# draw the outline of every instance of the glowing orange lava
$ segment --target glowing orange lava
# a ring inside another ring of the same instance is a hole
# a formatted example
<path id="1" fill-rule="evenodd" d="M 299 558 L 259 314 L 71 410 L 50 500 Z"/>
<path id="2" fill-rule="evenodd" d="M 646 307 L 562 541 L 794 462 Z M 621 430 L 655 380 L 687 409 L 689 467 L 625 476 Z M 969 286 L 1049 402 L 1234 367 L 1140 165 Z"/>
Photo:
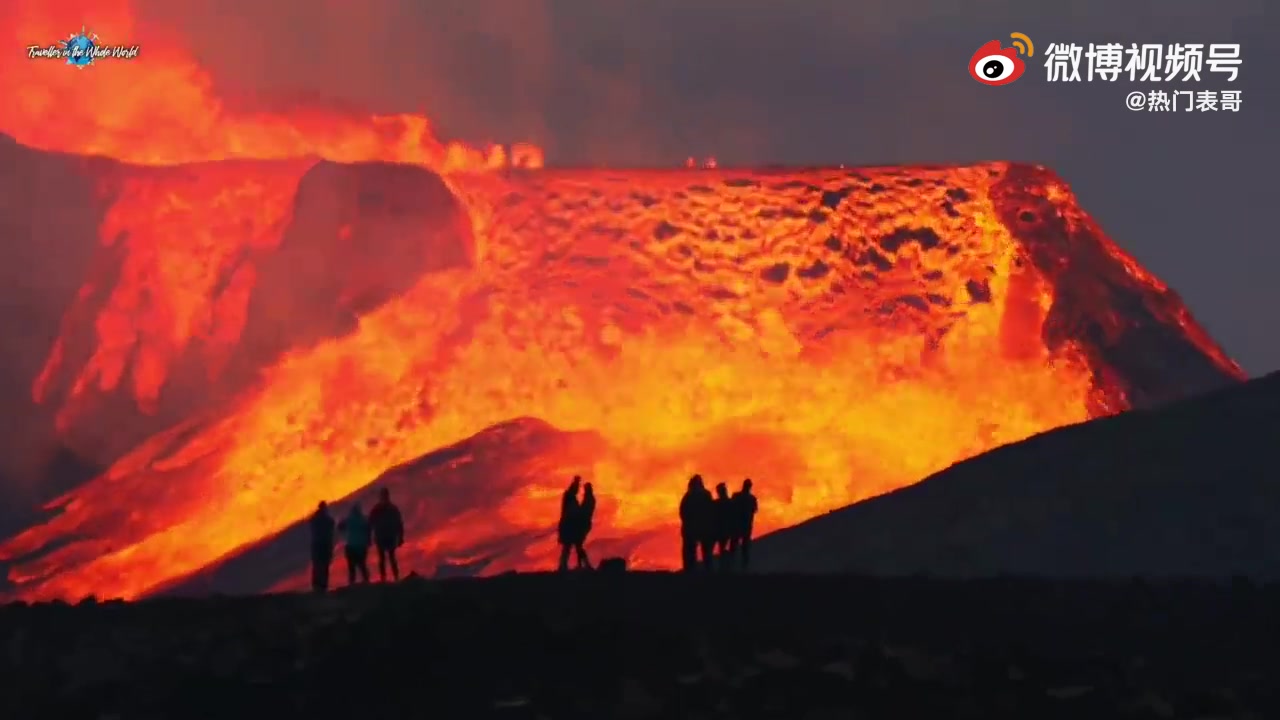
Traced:
<path id="1" fill-rule="evenodd" d="M 25 597 L 138 596 L 237 551 L 307 515 L 319 498 L 342 498 L 396 465 L 516 417 L 536 417 L 561 430 L 596 433 L 590 450 L 555 448 L 512 469 L 519 486 L 415 534 L 405 552 L 426 562 L 456 559 L 521 538 L 489 571 L 546 564 L 551 544 L 527 539 L 554 524 L 555 494 L 572 471 L 589 476 L 605 496 L 595 534 L 616 540 L 640 566 L 670 566 L 678 555 L 669 531 L 683 479 L 696 470 L 715 480 L 758 479 L 762 532 L 916 481 L 954 461 L 1099 412 L 1098 389 L 1077 343 L 1046 349 L 1042 329 L 1053 302 L 1052 281 L 1029 264 L 989 195 L 1007 166 L 753 174 L 714 167 L 673 172 L 546 171 L 512 176 L 475 172 L 509 164 L 502 150 L 440 143 L 419 116 L 353 119 L 315 114 L 247 118 L 224 113 L 201 70 L 172 50 L 152 56 L 77 72 L 44 64 L 20 76 L 0 67 L 1 85 L 16 102 L 0 107 L 0 129 L 35 147 L 159 164 L 228 159 L 397 160 L 443 172 L 470 216 L 477 243 L 474 267 L 425 275 L 414 289 L 363 318 L 353 334 L 287 355 L 229 406 L 145 443 L 101 477 L 56 502 L 62 514 L 0 545 L 0 558 L 16 558 L 61 538 L 70 542 L 10 571 Z M 289 219 L 292 191 L 311 161 L 201 166 L 182 178 L 129 182 L 101 228 L 102 243 L 128 243 L 125 267 L 96 321 L 97 348 L 78 376 L 73 396 L 127 382 L 144 408 L 162 393 L 170 362 L 191 342 L 235 344 L 253 279 L 213 297 L 226 261 L 245 247 L 272 248 Z M 53 102 L 80 93 L 104 112 L 88 131 L 51 119 Z M 1084 217 L 1063 185 L 1042 192 L 1068 219 Z M 26 38 L 66 32 L 62 19 L 19 27 Z M 97 33 L 130 36 L 127 13 Z M 537 149 L 519 148 L 517 165 L 540 166 Z M 1122 410 L 1123 398 L 1107 397 L 1101 405 Z M 55 348 L 46 376 L 61 362 Z"/>
<path id="2" fill-rule="evenodd" d="M 92 383 L 108 390 L 124 380 L 124 365 L 136 348 L 141 356 L 129 378 L 143 403 L 152 403 L 166 379 L 169 361 L 192 341 L 225 331 L 234 339 L 239 329 L 220 326 L 205 302 L 224 265 L 247 247 L 270 247 L 279 241 L 299 179 L 318 158 L 342 162 L 378 160 L 422 165 L 444 173 L 542 166 L 542 150 L 529 144 L 474 146 L 435 139 L 428 118 L 412 115 L 355 117 L 301 108 L 287 115 L 231 113 L 213 92 L 211 78 L 170 37 L 138 35 L 129 1 L 94 3 L 63 0 L 50 6 L 28 7 L 10 25 L 10 48 L 47 44 L 83 26 L 87 16 L 94 19 L 93 31 L 106 42 L 140 46 L 140 57 L 130 61 L 103 60 L 79 72 L 56 60 L 31 60 L 17 53 L 0 54 L 0 90 L 9 101 L 0 106 L 0 131 L 31 147 L 87 155 L 103 155 L 137 165 L 173 165 L 233 159 L 291 159 L 270 172 L 247 176 L 235 167 L 202 166 L 172 176 L 126 182 L 99 233 L 105 246 L 122 240 L 130 245 L 125 274 L 97 322 L 100 343 L 91 362 L 81 370 L 74 396 Z M 61 348 L 56 348 L 33 393 L 43 400 L 46 380 L 62 360 Z M 236 314 L 249 293 L 248 278 L 240 293 L 224 302 L 223 313 Z M 62 424 L 71 423 L 74 405 L 63 412 Z"/>

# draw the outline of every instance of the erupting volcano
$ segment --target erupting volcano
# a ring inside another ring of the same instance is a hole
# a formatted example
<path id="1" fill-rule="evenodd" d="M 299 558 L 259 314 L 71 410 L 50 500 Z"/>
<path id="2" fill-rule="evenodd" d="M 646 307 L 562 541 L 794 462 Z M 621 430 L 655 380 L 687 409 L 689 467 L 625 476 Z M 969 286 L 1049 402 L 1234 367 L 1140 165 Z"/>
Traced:
<path id="1" fill-rule="evenodd" d="M 636 171 L 545 169 L 534 146 L 476 148 L 434 140 L 425 117 L 344 117 L 315 111 L 249 117 L 222 108 L 206 75 L 173 45 L 138 37 L 125 13 L 95 31 L 142 45 L 142 56 L 77 72 L 52 62 L 0 68 L 0 128 L 18 142 L 0 149 L 9 167 L 6 242 L 36 243 L 51 221 L 19 193 L 58 192 L 59 212 L 95 218 L 96 236 L 84 237 L 87 272 L 31 390 L 36 402 L 55 410 L 59 442 L 111 468 L 49 504 L 51 516 L 0 544 L 14 595 L 23 597 L 142 596 L 239 557 L 265 556 L 262 542 L 296 524 L 322 499 L 342 499 L 375 483 L 391 485 L 411 527 L 403 563 L 422 572 L 461 562 L 492 572 L 549 565 L 558 493 L 572 473 L 588 475 L 602 496 L 596 531 L 600 544 L 644 568 L 675 564 L 674 509 L 685 478 L 696 471 L 715 481 L 754 477 L 761 500 L 760 530 L 781 527 L 918 480 L 960 459 L 1057 426 L 1205 390 L 1244 377 L 1166 287 L 1106 238 L 1057 177 L 1044 168 L 1003 163 L 959 167 L 775 170 L 713 168 Z M 20 45 L 81 25 L 77 15 L 18 24 Z M 295 585 L 305 556 L 276 562 L 267 586 Z M 68 97 L 100 109 L 87 118 L 52 111 Z"/>

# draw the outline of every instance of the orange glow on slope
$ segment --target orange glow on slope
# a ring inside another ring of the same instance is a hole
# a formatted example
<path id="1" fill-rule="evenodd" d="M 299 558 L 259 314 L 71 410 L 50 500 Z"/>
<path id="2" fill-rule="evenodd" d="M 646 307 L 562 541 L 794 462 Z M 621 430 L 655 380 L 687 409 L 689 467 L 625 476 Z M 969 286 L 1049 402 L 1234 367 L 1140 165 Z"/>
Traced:
<path id="1" fill-rule="evenodd" d="M 149 440 L 99 478 L 53 503 L 62 514 L 0 545 L 0 559 L 15 559 L 61 539 L 67 544 L 10 570 L 24 597 L 135 596 L 182 577 L 304 517 L 320 498 L 341 498 L 389 468 L 515 417 L 536 417 L 564 430 L 597 433 L 590 451 L 554 449 L 513 469 L 519 486 L 414 537 L 410 547 L 437 561 L 467 557 L 506 538 L 533 536 L 554 524 L 555 495 L 568 473 L 582 471 L 604 495 L 595 534 L 616 539 L 640 566 L 670 566 L 677 560 L 670 529 L 683 479 L 696 470 L 715 480 L 759 479 L 762 532 L 907 484 L 960 459 L 1090 415 L 1098 394 L 1078 345 L 1045 349 L 1041 331 L 1054 297 L 1048 279 L 1022 261 L 1024 250 L 1001 222 L 988 192 L 1005 166 L 932 169 L 751 173 L 718 169 L 639 173 L 545 171 L 512 177 L 480 172 L 507 164 L 502 151 L 441 144 L 422 117 L 348 119 L 316 113 L 247 117 L 224 113 L 202 72 L 177 52 L 146 42 L 147 58 L 75 72 L 55 64 L 0 81 L 20 101 L 0 109 L 0 129 L 35 147 L 107 155 L 143 165 L 255 157 L 283 162 L 194 166 L 174 175 L 130 178 L 100 231 L 103 244 L 124 243 L 126 265 L 96 321 L 96 352 L 77 373 L 72 397 L 126 382 L 142 408 L 155 402 L 174 358 L 192 341 L 223 349 L 236 343 L 253 277 L 243 276 L 215 298 L 212 289 L 228 261 L 246 247 L 271 249 L 288 221 L 294 187 L 315 156 L 338 160 L 399 160 L 442 171 L 467 209 L 477 245 L 474 267 L 425 275 L 415 288 L 363 318 L 356 333 L 287 355 L 231 404 Z M 87 132 L 49 118 L 51 103 L 79 91 L 111 111 Z M 516 546 L 489 571 L 546 565 L 550 546 Z M 1069 216 L 1079 212 L 1066 189 L 1049 187 L 1047 199 Z M 129 37 L 129 15 L 121 12 L 118 27 L 95 26 L 101 36 Z M 66 33 L 61 19 L 46 26 L 21 25 L 22 34 Z M 521 148 L 519 165 L 540 166 L 537 149 Z M 36 392 L 62 359 L 56 347 Z M 957 209 L 946 191 L 962 191 L 970 199 Z M 833 208 L 824 198 L 858 190 Z"/>

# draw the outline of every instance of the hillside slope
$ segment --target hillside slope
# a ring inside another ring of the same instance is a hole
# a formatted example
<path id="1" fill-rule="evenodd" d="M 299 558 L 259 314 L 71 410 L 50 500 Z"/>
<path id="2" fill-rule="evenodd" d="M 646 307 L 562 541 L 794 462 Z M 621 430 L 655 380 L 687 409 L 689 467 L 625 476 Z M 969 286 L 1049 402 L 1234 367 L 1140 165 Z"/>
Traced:
<path id="1" fill-rule="evenodd" d="M 757 567 L 765 571 L 911 573 L 964 576 L 1006 573 L 1064 576 L 1248 576 L 1272 578 L 1280 575 L 1280 479 L 1276 465 L 1280 436 L 1280 373 L 1158 410 L 1138 411 L 1051 431 L 961 462 L 913 486 L 847 507 L 760 539 Z"/>

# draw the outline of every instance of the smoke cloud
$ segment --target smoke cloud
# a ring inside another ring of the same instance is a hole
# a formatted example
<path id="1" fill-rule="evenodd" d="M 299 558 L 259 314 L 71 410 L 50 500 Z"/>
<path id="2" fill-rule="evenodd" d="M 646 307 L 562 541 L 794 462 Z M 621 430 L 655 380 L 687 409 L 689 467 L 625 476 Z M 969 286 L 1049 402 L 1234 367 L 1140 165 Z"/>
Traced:
<path id="1" fill-rule="evenodd" d="M 980 41 L 1018 30 L 1032 34 L 1043 50 L 1050 41 L 1150 41 L 1156 33 L 1211 40 L 1230 34 L 1242 20 L 1262 15 L 1261 1 L 1225 2 L 1211 9 L 1190 0 L 1128 3 L 1122 11 L 1100 2 L 1059 10 L 997 0 L 957 5 L 934 1 L 853 3 L 825 0 L 780 4 L 763 0 L 709 0 L 701 3 L 552 0 L 447 0 L 429 4 L 384 0 L 358 4 L 197 0 L 186 4 L 140 0 L 140 17 L 180 28 L 195 54 L 229 94 L 332 96 L 367 108 L 390 111 L 426 110 L 448 134 L 468 139 L 531 140 L 548 147 L 552 160 L 564 164 L 670 164 L 690 155 L 719 155 L 729 162 L 945 161 L 1006 156 L 1009 134 L 1025 124 L 1017 109 L 1028 102 L 1027 93 L 975 96 L 962 61 Z M 1069 115 L 1062 97 L 1043 104 L 1040 120 Z M 1062 135 L 1072 123 L 1059 119 L 1032 125 Z"/>

